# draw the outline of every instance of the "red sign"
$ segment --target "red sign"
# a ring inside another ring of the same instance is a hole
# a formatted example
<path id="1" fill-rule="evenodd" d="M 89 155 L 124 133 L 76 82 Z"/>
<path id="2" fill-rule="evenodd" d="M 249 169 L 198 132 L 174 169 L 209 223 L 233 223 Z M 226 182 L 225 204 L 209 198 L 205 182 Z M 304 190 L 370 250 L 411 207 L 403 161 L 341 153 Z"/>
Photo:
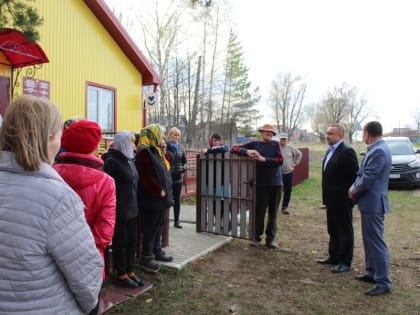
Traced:
<path id="1" fill-rule="evenodd" d="M 48 99 L 50 99 L 50 82 L 48 81 L 41 80 L 27 77 L 23 77 L 23 94 L 26 95 L 31 95 Z"/>

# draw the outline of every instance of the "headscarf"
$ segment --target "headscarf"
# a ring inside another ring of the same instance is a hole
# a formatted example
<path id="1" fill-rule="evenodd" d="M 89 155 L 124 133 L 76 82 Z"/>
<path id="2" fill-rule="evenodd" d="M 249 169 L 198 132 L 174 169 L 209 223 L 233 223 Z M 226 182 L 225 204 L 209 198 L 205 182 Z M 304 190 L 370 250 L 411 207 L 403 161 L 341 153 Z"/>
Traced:
<path id="1" fill-rule="evenodd" d="M 132 134 L 128 131 L 119 131 L 115 136 L 113 140 L 113 149 L 120 151 L 122 154 L 128 158 L 133 158 L 134 150 L 133 152 L 133 147 Z"/>
<path id="2" fill-rule="evenodd" d="M 170 168 L 170 164 L 168 160 L 166 158 L 162 149 L 160 145 L 161 133 L 161 129 L 159 125 L 157 124 L 150 124 L 144 128 L 140 131 L 139 144 L 139 146 L 144 145 L 149 147 L 153 147 L 155 148 L 162 159 L 167 170 L 171 169 Z"/>
<path id="3" fill-rule="evenodd" d="M 214 133 L 209 137 L 209 141 L 208 142 L 210 147 L 213 147 L 214 144 L 213 139 L 217 139 L 220 140 L 220 145 L 224 144 L 223 143 L 223 141 L 221 135 L 218 133 L 216 132 Z"/>

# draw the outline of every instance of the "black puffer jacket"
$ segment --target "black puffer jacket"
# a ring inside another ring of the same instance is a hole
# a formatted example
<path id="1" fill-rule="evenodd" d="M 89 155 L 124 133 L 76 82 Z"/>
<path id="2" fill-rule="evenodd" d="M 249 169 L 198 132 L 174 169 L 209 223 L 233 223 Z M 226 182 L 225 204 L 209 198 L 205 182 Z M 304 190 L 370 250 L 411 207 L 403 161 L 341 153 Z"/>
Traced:
<path id="1" fill-rule="evenodd" d="M 124 154 L 117 150 L 111 149 L 102 155 L 104 161 L 104 171 L 114 178 L 116 186 L 117 221 L 127 221 L 137 216 L 138 212 L 137 192 L 138 186 L 138 174 L 133 161 L 127 158 Z"/>
<path id="2" fill-rule="evenodd" d="M 186 171 L 187 167 L 187 163 L 186 154 L 184 149 L 181 144 L 177 144 L 176 146 L 171 142 L 167 142 L 167 156 L 168 156 L 171 168 L 170 168 L 172 180 L 175 181 L 179 180 L 182 178 L 182 174 Z"/>

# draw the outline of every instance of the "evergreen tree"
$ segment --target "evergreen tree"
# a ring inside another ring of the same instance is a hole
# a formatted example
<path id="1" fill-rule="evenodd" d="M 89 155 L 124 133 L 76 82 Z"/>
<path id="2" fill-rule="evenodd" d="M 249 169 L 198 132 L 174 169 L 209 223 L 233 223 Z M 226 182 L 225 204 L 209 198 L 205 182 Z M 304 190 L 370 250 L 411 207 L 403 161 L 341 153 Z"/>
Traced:
<path id="1" fill-rule="evenodd" d="M 37 9 L 30 5 L 28 1 L 22 0 L 0 0 L 0 28 L 10 28 L 18 30 L 22 32 L 28 40 L 32 41 L 36 41 L 40 39 L 39 33 L 36 28 L 43 24 L 43 20 L 38 14 Z"/>
<path id="2" fill-rule="evenodd" d="M 224 92 L 222 106 L 222 112 L 221 117 L 222 123 L 225 127 L 225 134 L 228 135 L 228 139 L 232 139 L 233 135 L 242 131 L 248 133 L 254 123 L 259 112 L 253 107 L 260 101 L 259 88 L 252 90 L 251 83 L 248 78 L 249 69 L 245 66 L 243 58 L 242 46 L 235 33 L 231 29 L 230 33 L 227 52 Z"/>

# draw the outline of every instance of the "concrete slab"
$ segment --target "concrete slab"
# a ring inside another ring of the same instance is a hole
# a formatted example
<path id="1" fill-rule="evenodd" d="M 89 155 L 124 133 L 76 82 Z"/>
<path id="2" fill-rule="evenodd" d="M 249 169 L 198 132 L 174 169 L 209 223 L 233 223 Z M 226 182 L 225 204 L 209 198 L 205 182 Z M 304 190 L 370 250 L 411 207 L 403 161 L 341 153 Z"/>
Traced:
<path id="1" fill-rule="evenodd" d="M 231 241 L 231 237 L 202 232 L 204 233 L 197 233 L 195 230 L 196 228 L 194 224 L 181 221 L 183 227 L 182 229 L 174 228 L 171 224 L 169 231 L 169 246 L 164 248 L 166 253 L 174 258 L 173 262 L 167 263 L 160 263 L 163 265 L 181 270 L 188 263 L 201 257 Z"/>

